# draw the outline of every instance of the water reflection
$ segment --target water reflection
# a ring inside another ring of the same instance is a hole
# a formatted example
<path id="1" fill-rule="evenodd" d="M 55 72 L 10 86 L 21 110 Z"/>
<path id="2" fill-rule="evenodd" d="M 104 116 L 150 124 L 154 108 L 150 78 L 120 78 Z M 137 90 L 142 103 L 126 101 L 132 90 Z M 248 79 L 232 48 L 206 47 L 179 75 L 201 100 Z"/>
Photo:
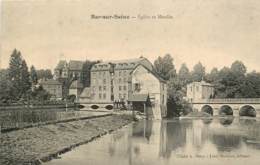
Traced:
<path id="1" fill-rule="evenodd" d="M 212 154 L 237 154 L 250 154 L 250 162 L 260 154 L 260 122 L 251 119 L 227 118 L 215 118 L 213 119 L 193 120 L 189 119 L 183 120 L 168 120 L 158 121 L 146 120 L 135 123 L 131 126 L 104 137 L 97 141 L 81 147 L 75 151 L 70 155 L 65 154 L 62 159 L 53 161 L 47 164 L 91 164 L 90 160 L 98 165 L 111 164 L 115 164 L 119 165 L 124 164 L 130 165 L 135 164 L 147 164 L 151 165 L 164 164 L 220 164 L 222 160 L 220 159 L 208 159 L 204 161 L 201 159 L 180 159 L 178 155 L 194 155 L 199 154 L 203 155 Z M 233 164 L 244 164 L 238 159 L 235 160 L 231 159 L 226 163 Z"/>
<path id="2" fill-rule="evenodd" d="M 226 117 L 222 118 L 219 118 L 220 125 L 221 123 L 223 126 L 227 126 L 232 124 L 234 119 L 234 117 Z"/>

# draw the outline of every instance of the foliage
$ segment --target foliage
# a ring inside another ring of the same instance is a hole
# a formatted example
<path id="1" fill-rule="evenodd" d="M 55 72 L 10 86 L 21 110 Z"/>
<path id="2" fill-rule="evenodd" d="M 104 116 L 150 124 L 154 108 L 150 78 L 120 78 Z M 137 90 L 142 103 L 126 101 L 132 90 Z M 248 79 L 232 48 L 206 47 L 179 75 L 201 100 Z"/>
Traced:
<path id="1" fill-rule="evenodd" d="M 38 80 L 43 79 L 52 79 L 53 77 L 52 73 L 50 69 L 38 69 L 40 70 L 36 70 Z"/>
<path id="2" fill-rule="evenodd" d="M 7 70 L 1 70 L 0 73 L 0 103 L 21 103 L 26 104 L 31 100 L 37 100 L 37 99 L 41 101 L 48 100 L 50 99 L 50 95 L 41 87 L 36 89 L 33 92 L 31 86 L 36 84 L 38 80 L 37 78 L 37 74 L 35 69 L 32 65 L 31 70 L 29 74 L 28 68 L 26 62 L 22 57 L 21 53 L 15 49 L 12 53 L 10 58 L 9 67 Z"/>
<path id="3" fill-rule="evenodd" d="M 13 90 L 10 91 L 11 100 L 12 99 L 16 101 L 21 98 L 26 91 L 30 89 L 30 76 L 28 70 L 27 64 L 26 64 L 25 60 L 23 60 L 20 52 L 15 49 L 12 53 L 11 56 L 9 64 L 8 72 L 9 76 L 8 78 L 11 83 Z"/>
<path id="4" fill-rule="evenodd" d="M 35 85 L 38 83 L 38 78 L 36 70 L 34 66 L 31 66 L 30 70 L 30 74 L 31 82 L 34 86 Z"/>
<path id="5" fill-rule="evenodd" d="M 192 81 L 198 82 L 202 80 L 203 80 L 203 79 L 205 76 L 205 68 L 201 63 L 201 62 L 197 63 L 193 68 L 193 70 L 191 74 L 192 78 Z"/>
<path id="6" fill-rule="evenodd" d="M 39 86 L 39 87 L 35 89 L 35 90 L 31 92 L 30 97 L 31 97 L 30 100 L 37 100 L 42 101 L 42 102 L 46 100 L 50 100 L 51 96 L 46 90 L 44 90 L 42 86 Z"/>
<path id="7" fill-rule="evenodd" d="M 168 81 L 167 82 L 167 91 L 168 95 L 167 100 L 167 117 L 169 118 L 177 116 L 179 116 L 187 111 L 187 105 L 183 98 L 185 94 L 185 90 L 184 85 L 185 87 L 188 82 L 190 82 L 190 74 L 188 69 L 186 65 L 184 63 L 182 66 L 180 70 L 178 76 L 176 73 L 175 67 L 173 63 L 173 58 L 168 54 L 163 57 L 158 57 L 155 61 L 154 63 L 156 72 L 163 78 Z"/>
<path id="8" fill-rule="evenodd" d="M 188 113 L 192 110 L 191 109 L 188 103 L 183 99 L 186 93 L 186 91 L 183 85 L 183 83 L 178 77 L 176 78 L 171 78 L 168 82 L 168 96 L 167 107 L 168 111 L 167 113 L 167 117 L 172 117 L 179 116 L 182 114 L 186 115 Z"/>
<path id="9" fill-rule="evenodd" d="M 186 86 L 187 84 L 191 82 L 191 77 L 190 72 L 188 68 L 185 63 L 183 63 L 180 68 L 178 74 L 179 79 L 182 85 L 182 86 Z"/>
<path id="10" fill-rule="evenodd" d="M 173 63 L 173 59 L 170 54 L 166 54 L 164 57 L 160 57 L 160 55 L 154 62 L 155 71 L 165 80 L 169 80 L 172 77 L 176 77 L 176 72 L 175 67 Z"/>
<path id="11" fill-rule="evenodd" d="M 7 69 L 5 69 L 0 70 L 0 103 L 10 103 L 11 101 L 11 92 L 13 89 L 12 83 L 11 82 L 8 78 L 8 71 Z"/>

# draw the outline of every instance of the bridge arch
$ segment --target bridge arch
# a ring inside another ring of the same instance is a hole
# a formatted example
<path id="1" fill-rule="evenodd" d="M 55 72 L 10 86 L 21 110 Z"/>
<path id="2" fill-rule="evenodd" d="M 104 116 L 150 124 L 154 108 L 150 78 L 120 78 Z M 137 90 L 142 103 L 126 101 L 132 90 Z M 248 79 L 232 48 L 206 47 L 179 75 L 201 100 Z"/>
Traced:
<path id="1" fill-rule="evenodd" d="M 211 115 L 213 115 L 213 108 L 209 105 L 205 105 L 201 108 L 201 112 L 205 112 Z"/>
<path id="2" fill-rule="evenodd" d="M 232 110 L 231 106 L 227 105 L 224 105 L 220 107 L 219 111 L 219 115 L 233 115 L 233 108 Z"/>
<path id="3" fill-rule="evenodd" d="M 239 110 L 239 116 L 245 116 L 252 117 L 256 117 L 256 109 L 251 105 L 246 105 L 242 106 Z"/>

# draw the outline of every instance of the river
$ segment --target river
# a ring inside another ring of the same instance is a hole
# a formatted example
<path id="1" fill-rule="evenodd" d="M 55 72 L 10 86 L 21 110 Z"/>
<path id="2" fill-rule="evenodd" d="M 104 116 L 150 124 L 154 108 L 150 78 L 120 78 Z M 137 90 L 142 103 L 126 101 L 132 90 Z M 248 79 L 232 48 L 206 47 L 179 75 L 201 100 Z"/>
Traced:
<path id="1" fill-rule="evenodd" d="M 196 164 L 214 165 L 221 164 L 235 165 L 254 164 L 259 164 L 260 160 L 260 122 L 255 119 L 229 118 L 216 118 L 212 119 L 183 119 L 154 121 L 150 120 L 137 122 L 112 133 L 104 136 L 88 144 L 80 146 L 71 151 L 61 155 L 59 159 L 55 159 L 44 164 L 49 165 L 84 165 L 88 164 L 103 165 L 144 165 L 142 164 L 156 165 L 160 164 L 165 165 L 170 165 L 175 164 L 179 165 Z"/>

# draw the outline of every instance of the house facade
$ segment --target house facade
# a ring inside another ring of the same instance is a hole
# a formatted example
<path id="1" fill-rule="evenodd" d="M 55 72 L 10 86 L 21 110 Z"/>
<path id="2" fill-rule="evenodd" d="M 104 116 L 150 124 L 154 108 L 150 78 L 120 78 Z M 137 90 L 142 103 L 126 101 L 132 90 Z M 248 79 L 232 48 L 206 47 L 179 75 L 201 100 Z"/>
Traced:
<path id="1" fill-rule="evenodd" d="M 88 96 L 89 103 L 96 104 L 114 104 L 120 102 L 129 107 L 128 105 L 132 104 L 131 100 L 132 96 L 143 95 L 141 101 L 146 99 L 146 95 L 151 101 L 152 111 L 155 116 L 159 116 L 159 118 L 166 115 L 167 91 L 166 82 L 159 77 L 154 71 L 152 63 L 145 58 L 141 57 L 136 59 L 131 59 L 116 61 L 112 61 L 99 63 L 94 65 L 91 70 L 91 85 L 88 91 L 91 94 L 87 94 L 92 98 L 90 100 Z M 83 101 L 83 95 L 81 98 Z"/>
<path id="2" fill-rule="evenodd" d="M 74 80 L 71 84 L 69 88 L 69 95 L 74 95 L 76 97 L 76 101 L 78 101 L 81 93 L 82 93 L 83 89 L 83 84 L 78 80 Z"/>
<path id="3" fill-rule="evenodd" d="M 39 86 L 40 84 L 43 88 L 44 89 L 49 93 L 52 95 L 52 99 L 61 100 L 62 98 L 62 83 L 59 82 L 59 81 L 51 79 L 42 79 L 40 80 L 39 81 Z"/>
<path id="4" fill-rule="evenodd" d="M 187 90 L 186 99 L 191 102 L 195 100 L 206 99 L 208 99 L 214 97 L 214 85 L 211 84 L 204 81 L 200 81 L 202 82 L 193 82 L 187 85 Z"/>
<path id="5" fill-rule="evenodd" d="M 129 96 L 134 95 L 132 96 L 138 97 L 138 95 L 147 95 L 149 98 L 151 103 L 151 107 L 153 115 L 155 118 L 159 119 L 162 117 L 166 116 L 167 95 L 167 86 L 166 81 L 159 77 L 156 73 L 142 65 L 138 65 L 132 72 L 131 75 L 131 81 L 129 82 L 130 88 L 129 92 Z"/>
<path id="6" fill-rule="evenodd" d="M 55 68 L 54 71 L 54 80 L 61 79 L 70 78 L 68 79 L 74 78 L 80 80 L 82 80 L 83 74 L 83 66 L 84 62 L 82 61 L 70 60 L 72 61 L 67 62 L 63 60 L 61 60 Z"/>
<path id="7" fill-rule="evenodd" d="M 129 95 L 129 81 L 131 78 L 131 72 L 135 69 L 137 65 L 141 64 L 152 70 L 153 68 L 152 64 L 145 58 L 143 57 L 139 57 L 141 58 L 116 61 L 112 61 L 100 63 L 94 65 L 91 70 L 91 84 L 92 98 L 92 102 L 102 103 L 106 102 L 108 103 L 112 103 L 116 101 L 122 101 L 127 102 Z"/>

